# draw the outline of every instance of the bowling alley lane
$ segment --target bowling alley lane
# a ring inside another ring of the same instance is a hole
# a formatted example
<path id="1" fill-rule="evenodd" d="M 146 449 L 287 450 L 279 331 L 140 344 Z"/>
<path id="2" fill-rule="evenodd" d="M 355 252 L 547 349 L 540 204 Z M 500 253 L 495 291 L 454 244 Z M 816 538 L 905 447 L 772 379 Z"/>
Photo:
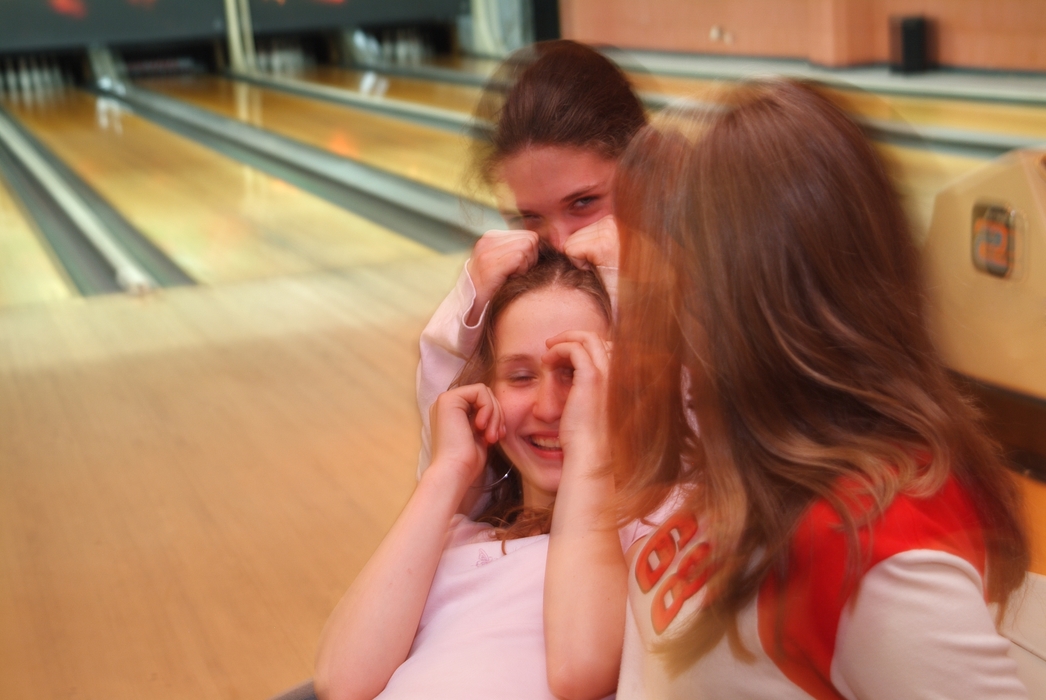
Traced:
<path id="1" fill-rule="evenodd" d="M 830 89 L 829 93 L 841 98 L 851 113 L 859 117 L 906 122 L 911 125 L 941 127 L 987 133 L 1046 138 L 1046 107 L 981 101 L 879 94 L 854 89 Z M 700 96 L 708 93 L 724 82 L 631 72 L 629 76 L 637 90 L 675 96 Z"/>
<path id="2" fill-rule="evenodd" d="M 913 232 L 917 240 L 922 240 L 928 227 L 935 195 L 946 183 L 985 163 L 982 159 L 923 149 L 880 144 L 880 149 L 891 161 L 895 169 L 897 185 L 903 196 L 913 224 Z M 463 108 L 470 98 L 473 102 L 479 98 L 480 89 L 421 79 L 409 79 L 377 73 L 368 81 L 388 80 L 387 97 L 450 109 Z M 367 73 L 330 67 L 324 67 L 302 73 L 303 79 L 359 91 Z M 707 96 L 715 81 L 690 81 L 692 87 L 700 87 Z M 435 95 L 451 94 L 455 97 L 441 102 Z M 656 90 L 657 86 L 648 81 L 643 88 Z M 874 105 L 875 96 L 869 96 L 866 102 Z M 373 161 L 381 168 L 381 160 Z"/>
<path id="3" fill-rule="evenodd" d="M 60 300 L 76 296 L 74 288 L 60 272 L 56 262 L 51 258 L 46 244 L 39 239 L 32 225 L 17 206 L 5 181 L 0 176 L 0 307 L 30 303 Z"/>
<path id="4" fill-rule="evenodd" d="M 305 98 L 213 76 L 188 78 L 158 79 L 138 82 L 140 86 L 186 102 L 230 118 L 236 119 L 451 193 L 493 204 L 492 199 L 484 193 L 474 192 L 466 185 L 470 139 L 462 134 L 456 134 L 326 102 Z"/>
<path id="5" fill-rule="evenodd" d="M 1046 107 L 1000 102 L 884 94 L 855 89 L 833 89 L 829 91 L 845 100 L 849 109 L 857 116 L 876 119 L 900 121 L 919 126 L 941 127 L 987 133 L 1046 138 Z M 627 75 L 637 91 L 681 97 L 708 95 L 713 88 L 729 81 L 674 76 L 630 70 Z M 497 67 L 497 61 L 452 57 L 442 57 L 430 61 L 433 66 L 486 77 Z"/>
<path id="6" fill-rule="evenodd" d="M 482 90 L 473 86 L 416 78 L 329 66 L 317 66 L 306 70 L 296 77 L 308 82 L 345 89 L 364 95 L 397 100 L 466 113 L 473 112 Z"/>
<path id="7" fill-rule="evenodd" d="M 273 177 L 229 159 L 121 109 L 117 103 L 79 91 L 67 91 L 47 102 L 7 102 L 3 104 L 27 129 L 198 282 L 212 284 L 376 263 L 435 254 L 429 249 Z"/>

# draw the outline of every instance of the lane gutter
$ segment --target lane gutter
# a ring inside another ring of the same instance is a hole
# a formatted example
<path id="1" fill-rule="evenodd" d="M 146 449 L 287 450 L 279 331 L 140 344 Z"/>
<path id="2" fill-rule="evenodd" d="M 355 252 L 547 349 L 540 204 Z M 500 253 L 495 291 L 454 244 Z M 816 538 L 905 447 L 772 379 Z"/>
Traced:
<path id="1" fill-rule="evenodd" d="M 115 240 L 95 213 L 28 140 L 5 113 L 0 112 L 0 140 L 25 169 L 47 192 L 57 205 L 111 268 L 115 276 L 115 282 L 120 288 L 133 293 L 144 293 L 158 286 L 156 280 Z"/>

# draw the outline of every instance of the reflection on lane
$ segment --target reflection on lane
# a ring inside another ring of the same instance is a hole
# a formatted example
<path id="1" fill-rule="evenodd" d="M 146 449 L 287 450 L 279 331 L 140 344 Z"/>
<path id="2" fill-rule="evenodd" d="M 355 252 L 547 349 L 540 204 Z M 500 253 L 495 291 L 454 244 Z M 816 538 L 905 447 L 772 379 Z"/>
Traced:
<path id="1" fill-rule="evenodd" d="M 874 119 L 898 121 L 917 126 L 943 127 L 984 133 L 1046 138 L 1046 108 L 1033 106 L 969 100 L 878 94 L 856 88 L 850 89 L 828 89 L 829 93 L 841 99 L 845 107 L 856 116 Z M 725 82 L 721 81 L 635 73 L 630 73 L 629 77 L 638 90 L 683 97 L 713 94 Z"/>
<path id="2" fill-rule="evenodd" d="M 10 113 L 180 266 L 199 282 L 216 283 L 375 263 L 434 254 L 430 250 L 284 182 L 226 158 L 123 110 L 118 103 L 72 90 L 46 103 L 9 104 Z"/>
<path id="3" fill-rule="evenodd" d="M 140 86 L 176 98 L 226 117 L 236 119 L 451 193 L 493 204 L 490 196 L 472 191 L 466 184 L 470 140 L 467 136 L 455 134 L 364 111 L 211 76 L 141 81 Z"/>
<path id="4" fill-rule="evenodd" d="M 292 77 L 306 81 L 348 90 L 367 96 L 397 100 L 470 114 L 474 109 L 482 91 L 477 87 L 423 79 L 384 74 L 380 72 L 355 70 L 328 66 L 318 66 L 306 69 Z"/>
<path id="5" fill-rule="evenodd" d="M 829 93 L 840 99 L 847 110 L 858 117 L 900 122 L 918 126 L 944 127 L 975 132 L 1046 138 L 1046 107 L 992 103 L 967 100 L 877 94 L 856 89 L 830 89 Z M 378 72 L 322 67 L 302 71 L 294 77 L 371 96 L 393 99 L 467 113 L 471 113 L 481 94 L 481 88 L 382 74 Z M 678 97 L 714 100 L 717 90 L 729 83 L 714 80 L 685 78 L 631 72 L 629 78 L 637 91 Z"/>

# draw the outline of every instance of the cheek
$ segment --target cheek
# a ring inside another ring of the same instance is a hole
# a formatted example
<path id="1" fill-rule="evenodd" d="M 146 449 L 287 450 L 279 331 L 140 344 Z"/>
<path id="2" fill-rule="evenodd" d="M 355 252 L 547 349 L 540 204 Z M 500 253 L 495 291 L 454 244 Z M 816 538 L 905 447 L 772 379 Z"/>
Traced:
<path id="1" fill-rule="evenodd" d="M 528 408 L 524 397 L 518 391 L 514 391 L 495 385 L 494 390 L 494 395 L 500 406 L 502 411 L 502 418 L 508 433 L 512 434 L 522 421 L 526 414 Z"/>

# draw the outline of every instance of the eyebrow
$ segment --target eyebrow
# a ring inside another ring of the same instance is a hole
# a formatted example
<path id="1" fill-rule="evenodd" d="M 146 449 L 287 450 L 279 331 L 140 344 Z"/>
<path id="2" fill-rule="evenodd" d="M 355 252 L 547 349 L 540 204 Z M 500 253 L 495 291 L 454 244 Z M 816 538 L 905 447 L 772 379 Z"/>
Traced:
<path id="1" fill-rule="evenodd" d="M 496 364 L 499 365 L 523 361 L 532 361 L 533 358 L 529 355 L 525 354 L 515 354 L 496 359 Z"/>

